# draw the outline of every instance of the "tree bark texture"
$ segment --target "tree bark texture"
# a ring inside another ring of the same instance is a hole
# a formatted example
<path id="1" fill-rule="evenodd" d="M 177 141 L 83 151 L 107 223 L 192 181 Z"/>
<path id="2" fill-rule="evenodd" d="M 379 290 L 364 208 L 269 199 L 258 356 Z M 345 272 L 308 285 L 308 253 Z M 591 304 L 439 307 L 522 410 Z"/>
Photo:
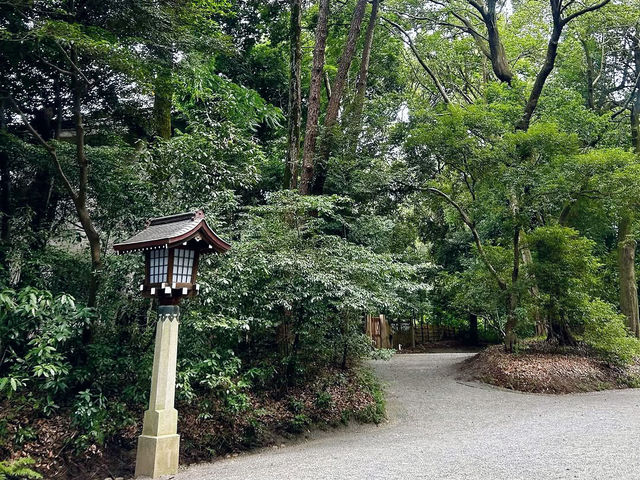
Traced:
<path id="1" fill-rule="evenodd" d="M 345 89 L 347 78 L 352 61 L 354 57 L 358 39 L 368 0 L 357 0 L 350 26 L 348 37 L 339 61 L 337 73 L 332 85 L 330 98 L 325 116 L 323 133 L 318 154 L 315 160 L 312 193 L 317 195 L 323 193 L 327 172 L 327 165 L 334 137 L 334 129 L 336 125 L 342 97 Z"/>
<path id="2" fill-rule="evenodd" d="M 517 126 L 517 130 L 527 131 L 530 125 L 531 119 L 537 107 L 542 91 L 547 79 L 551 73 L 554 67 L 560 38 L 562 31 L 562 24 L 555 20 L 554 15 L 554 25 L 551 37 L 548 44 L 544 63 L 537 75 L 535 81 L 524 110 L 523 116 Z"/>
<path id="3" fill-rule="evenodd" d="M 91 218 L 87 203 L 87 197 L 89 182 L 89 164 L 86 157 L 85 148 L 85 135 L 82 111 L 82 100 L 85 86 L 76 72 L 72 77 L 73 113 L 76 137 L 76 160 L 78 168 L 78 189 L 77 194 L 73 195 L 74 202 L 79 220 L 89 242 L 91 259 L 91 271 L 87 303 L 88 307 L 95 307 L 97 302 L 97 295 L 101 263 L 100 238 Z M 78 57 L 76 48 L 72 47 L 71 57 L 74 64 L 78 66 Z M 84 338 L 85 344 L 90 342 L 90 338 Z M 89 336 L 86 333 L 83 337 Z"/>
<path id="4" fill-rule="evenodd" d="M 557 343 L 562 346 L 575 346 L 577 343 L 570 330 L 565 317 L 559 313 L 555 307 L 550 307 L 549 310 L 550 314 L 549 329 L 548 327 L 547 341 Z"/>
<path id="5" fill-rule="evenodd" d="M 379 0 L 372 0 L 372 7 L 365 35 L 361 62 L 356 84 L 356 92 L 351 107 L 351 111 L 348 120 L 347 130 L 349 133 L 349 151 L 354 155 L 357 148 L 358 138 L 362 129 L 362 114 L 364 105 L 368 76 L 370 60 L 375 28 L 377 20 L 379 5 Z"/>
<path id="6" fill-rule="evenodd" d="M 154 97 L 153 114 L 155 133 L 158 137 L 165 139 L 171 138 L 172 132 L 171 116 L 173 92 L 172 83 L 171 72 L 169 68 L 161 70 L 155 81 L 154 90 Z"/>
<path id="7" fill-rule="evenodd" d="M 559 43 L 563 29 L 566 25 L 574 19 L 587 13 L 600 9 L 610 2 L 610 0 L 604 0 L 599 3 L 585 7 L 567 16 L 563 17 L 569 4 L 574 2 L 570 0 L 566 4 L 564 0 L 550 0 L 551 10 L 553 25 L 552 32 L 548 43 L 544 62 L 536 77 L 535 81 L 524 110 L 523 116 L 516 127 L 518 130 L 527 131 L 543 90 L 545 84 L 554 67 Z"/>
<path id="8" fill-rule="evenodd" d="M 487 38 L 489 45 L 489 55 L 494 73 L 499 80 L 510 84 L 513 77 L 500 36 L 497 21 L 497 17 L 496 8 L 497 0 L 487 0 L 486 6 L 479 3 L 478 1 L 470 0 L 470 4 L 478 10 L 487 29 Z"/>
<path id="9" fill-rule="evenodd" d="M 300 154 L 301 106 L 301 63 L 302 59 L 301 38 L 302 0 L 290 0 L 290 19 L 289 40 L 290 44 L 289 75 L 288 120 L 288 134 L 285 171 L 284 178 L 284 188 L 297 189 L 298 171 L 298 165 Z"/>
<path id="10" fill-rule="evenodd" d="M 638 79 L 631 104 L 630 122 L 632 145 L 633 150 L 636 154 L 640 154 L 640 40 L 637 35 L 640 35 L 640 28 L 636 28 L 635 33 L 632 37 L 633 53 L 635 68 L 635 73 Z"/>
<path id="11" fill-rule="evenodd" d="M 306 126 L 303 150 L 303 163 L 300 181 L 299 190 L 301 194 L 306 195 L 310 194 L 313 179 L 314 169 L 314 156 L 318 133 L 318 124 L 320 113 L 320 100 L 323 77 L 323 72 L 325 56 L 325 51 L 328 29 L 329 0 L 318 0 L 318 21 L 315 33 L 315 44 L 313 54 L 312 68 L 308 101 Z"/>
<path id="12" fill-rule="evenodd" d="M 635 269 L 635 253 L 637 244 L 632 235 L 632 217 L 629 212 L 625 212 L 620 220 L 618 235 L 619 288 L 620 298 L 620 306 L 621 312 L 626 316 L 626 324 L 633 335 L 640 338 L 640 316 L 638 304 L 638 296 Z"/>

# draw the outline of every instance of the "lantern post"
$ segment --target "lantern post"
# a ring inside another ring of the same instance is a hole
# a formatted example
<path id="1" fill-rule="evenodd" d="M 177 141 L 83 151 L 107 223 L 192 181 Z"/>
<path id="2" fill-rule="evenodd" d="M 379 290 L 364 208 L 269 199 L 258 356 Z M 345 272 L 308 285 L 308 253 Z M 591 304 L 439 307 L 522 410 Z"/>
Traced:
<path id="1" fill-rule="evenodd" d="M 124 242 L 114 245 L 114 249 L 119 253 L 143 252 L 145 256 L 145 281 L 140 287 L 141 295 L 159 300 L 149 406 L 144 415 L 142 433 L 139 437 L 136 459 L 135 475 L 155 478 L 163 475 L 176 474 L 179 462 L 179 436 L 177 432 L 177 411 L 174 406 L 179 320 L 179 303 L 182 298 L 196 295 L 199 289 L 196 280 L 199 256 L 205 253 L 223 253 L 231 246 L 219 238 L 207 224 L 202 209 L 198 211 L 150 219 L 145 229 Z"/>

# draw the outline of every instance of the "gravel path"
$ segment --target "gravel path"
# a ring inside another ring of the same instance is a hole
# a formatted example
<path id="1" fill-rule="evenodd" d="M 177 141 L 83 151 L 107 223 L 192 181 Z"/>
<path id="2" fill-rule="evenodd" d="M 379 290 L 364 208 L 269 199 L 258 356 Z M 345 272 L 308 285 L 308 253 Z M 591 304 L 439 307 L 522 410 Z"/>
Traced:
<path id="1" fill-rule="evenodd" d="M 375 369 L 388 386 L 390 421 L 380 426 L 355 426 L 336 431 L 314 434 L 306 440 L 276 449 L 272 448 L 208 464 L 192 466 L 180 472 L 174 480 L 298 480 L 351 479 L 355 480 L 392 479 L 536 479 L 640 479 L 640 389 L 559 396 L 521 394 L 456 380 L 457 366 L 468 354 L 437 354 L 396 355 L 390 362 L 374 362 Z"/>

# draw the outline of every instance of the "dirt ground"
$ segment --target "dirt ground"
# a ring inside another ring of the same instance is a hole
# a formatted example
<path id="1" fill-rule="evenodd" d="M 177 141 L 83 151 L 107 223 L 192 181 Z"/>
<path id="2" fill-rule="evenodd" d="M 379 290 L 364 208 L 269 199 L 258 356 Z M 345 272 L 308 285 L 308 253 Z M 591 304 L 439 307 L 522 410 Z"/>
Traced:
<path id="1" fill-rule="evenodd" d="M 628 447 L 634 439 L 640 438 L 640 389 L 629 389 L 566 395 L 525 394 L 458 379 L 461 365 L 471 354 L 448 353 L 436 354 L 395 355 L 390 361 L 373 361 L 379 377 L 388 383 L 389 421 L 379 426 L 355 425 L 345 429 L 311 434 L 306 440 L 285 446 L 277 446 L 219 461 L 184 468 L 174 480 L 404 480 L 408 479 L 459 480 L 518 480 L 599 479 L 636 480 L 640 471 L 640 450 Z"/>
<path id="2" fill-rule="evenodd" d="M 566 349 L 551 349 L 542 342 L 530 344 L 522 352 L 515 354 L 507 354 L 502 347 L 498 345 L 489 347 L 463 363 L 461 370 L 461 379 L 480 381 L 501 387 L 525 392 L 562 394 L 624 388 L 638 384 L 637 370 L 636 366 L 622 367 L 608 363 L 591 355 L 585 350 L 580 348 Z"/>

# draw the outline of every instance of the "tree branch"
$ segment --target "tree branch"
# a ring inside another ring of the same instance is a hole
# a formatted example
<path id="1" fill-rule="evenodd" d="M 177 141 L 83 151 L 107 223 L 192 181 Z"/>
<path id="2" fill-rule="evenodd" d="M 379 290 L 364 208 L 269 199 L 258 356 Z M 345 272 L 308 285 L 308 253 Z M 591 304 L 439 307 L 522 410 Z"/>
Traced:
<path id="1" fill-rule="evenodd" d="M 487 12 L 483 5 L 474 0 L 467 0 L 469 4 L 473 6 L 480 14 L 483 18 L 486 16 Z"/>
<path id="2" fill-rule="evenodd" d="M 433 193 L 444 199 L 458 211 L 463 221 L 471 232 L 479 254 L 483 262 L 491 274 L 496 280 L 501 290 L 507 290 L 508 288 L 505 282 L 499 275 L 489 260 L 483 247 L 481 240 L 473 222 L 462 206 L 461 206 L 447 194 L 436 188 L 427 186 L 426 191 Z"/>
<path id="3" fill-rule="evenodd" d="M 54 64 L 50 62 L 39 56 L 37 58 L 46 65 L 63 74 L 68 75 L 73 75 L 73 73 L 72 72 L 57 66 Z"/>
<path id="4" fill-rule="evenodd" d="M 396 28 L 406 39 L 405 43 L 409 46 L 417 60 L 434 82 L 441 96 L 446 104 L 451 104 L 451 101 L 446 91 L 433 71 L 424 61 L 419 54 L 409 34 L 398 24 L 382 16 L 380 18 Z"/>
<path id="5" fill-rule="evenodd" d="M 81 70 L 71 58 L 64 49 L 58 42 L 55 42 L 56 45 L 65 57 L 68 62 L 70 63 L 73 68 L 82 78 L 87 84 L 87 85 L 91 85 L 92 83 L 84 74 Z"/>
<path id="6" fill-rule="evenodd" d="M 52 158 L 54 162 L 57 171 L 60 176 L 74 203 L 78 200 L 78 196 L 68 179 L 63 170 L 55 148 L 42 138 L 42 137 L 32 126 L 24 113 L 20 108 L 14 98 L 9 93 L 5 96 L 9 101 L 20 117 L 23 123 L 37 141 L 45 148 Z"/>
<path id="7" fill-rule="evenodd" d="M 582 15 L 599 9 L 610 3 L 611 0 L 604 0 L 599 3 L 592 5 L 572 14 L 567 17 L 565 17 L 562 21 L 563 26 L 567 24 L 572 20 Z M 566 5 L 569 6 L 574 1 L 571 1 Z"/>

